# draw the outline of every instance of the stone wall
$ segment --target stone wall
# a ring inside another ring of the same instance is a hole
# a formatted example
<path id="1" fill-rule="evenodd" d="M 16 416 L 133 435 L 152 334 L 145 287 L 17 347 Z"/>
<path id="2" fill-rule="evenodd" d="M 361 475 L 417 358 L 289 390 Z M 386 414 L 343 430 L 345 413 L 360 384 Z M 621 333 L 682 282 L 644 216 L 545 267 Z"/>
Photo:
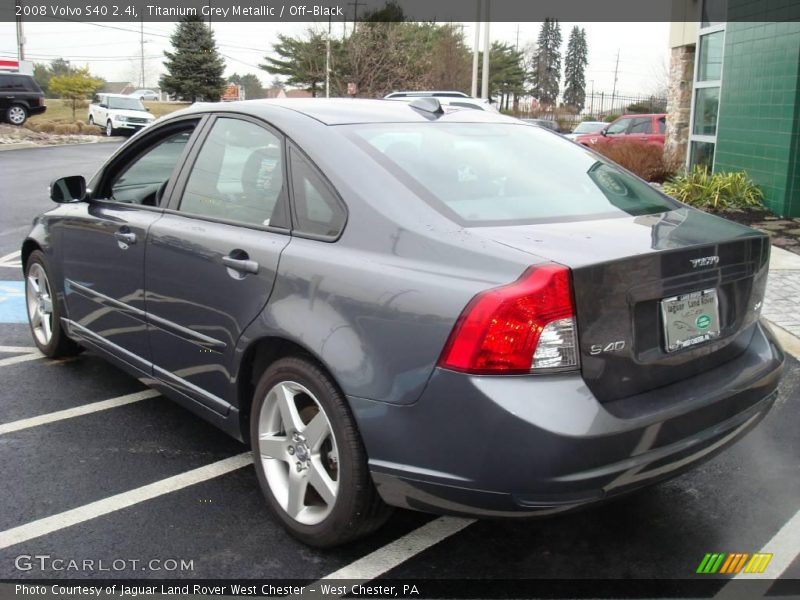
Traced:
<path id="1" fill-rule="evenodd" d="M 693 82 L 693 74 L 695 55 L 695 44 L 672 48 L 670 62 L 670 78 L 667 102 L 667 121 L 665 147 L 665 156 L 672 161 L 685 162 L 690 131 L 690 117 Z"/>

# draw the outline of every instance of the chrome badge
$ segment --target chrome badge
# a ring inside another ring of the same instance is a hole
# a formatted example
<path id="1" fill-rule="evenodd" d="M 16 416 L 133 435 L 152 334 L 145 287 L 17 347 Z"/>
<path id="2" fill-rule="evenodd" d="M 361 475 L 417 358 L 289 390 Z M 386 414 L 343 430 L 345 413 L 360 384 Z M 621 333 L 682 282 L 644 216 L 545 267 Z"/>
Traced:
<path id="1" fill-rule="evenodd" d="M 690 262 L 693 268 L 715 265 L 719 263 L 719 256 L 709 256 L 705 257 L 696 259 L 690 259 Z"/>

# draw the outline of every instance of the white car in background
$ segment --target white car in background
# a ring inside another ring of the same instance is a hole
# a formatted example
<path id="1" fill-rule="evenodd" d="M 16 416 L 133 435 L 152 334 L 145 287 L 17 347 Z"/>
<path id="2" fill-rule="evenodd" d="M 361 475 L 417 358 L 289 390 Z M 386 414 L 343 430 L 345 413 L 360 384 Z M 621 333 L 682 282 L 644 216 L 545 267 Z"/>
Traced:
<path id="1" fill-rule="evenodd" d="M 138 98 L 143 101 L 159 101 L 159 94 L 153 90 L 147 89 L 137 89 L 129 94 L 130 96 Z"/>
<path id="2" fill-rule="evenodd" d="M 96 95 L 95 101 L 90 104 L 87 119 L 90 125 L 94 124 L 104 129 L 107 136 L 112 136 L 123 132 L 134 133 L 154 122 L 155 118 L 143 104 L 140 99 L 129 95 L 100 93 Z"/>

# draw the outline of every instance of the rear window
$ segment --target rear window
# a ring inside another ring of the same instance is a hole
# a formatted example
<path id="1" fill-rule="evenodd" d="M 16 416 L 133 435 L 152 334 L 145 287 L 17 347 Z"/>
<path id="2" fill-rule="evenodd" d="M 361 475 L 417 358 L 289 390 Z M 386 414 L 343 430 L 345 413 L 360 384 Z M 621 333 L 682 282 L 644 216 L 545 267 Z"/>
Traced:
<path id="1" fill-rule="evenodd" d="M 41 90 L 34 80 L 28 76 L 7 74 L 5 75 L 0 75 L 0 88 L 3 89 L 13 91 L 30 91 L 40 93 Z"/>
<path id="2" fill-rule="evenodd" d="M 645 182 L 625 172 L 600 155 L 535 127 L 513 124 L 479 123 L 443 123 L 348 125 L 348 136 L 387 170 L 416 194 L 453 220 L 465 226 L 517 224 L 651 214 L 671 210 L 681 205 L 658 193 Z"/>

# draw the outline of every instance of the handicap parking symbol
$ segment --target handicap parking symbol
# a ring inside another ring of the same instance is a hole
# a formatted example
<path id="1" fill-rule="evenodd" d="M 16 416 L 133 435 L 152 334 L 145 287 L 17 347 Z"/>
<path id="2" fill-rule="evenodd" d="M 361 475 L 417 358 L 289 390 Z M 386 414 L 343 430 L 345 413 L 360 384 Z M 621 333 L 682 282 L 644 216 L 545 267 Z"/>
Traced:
<path id="1" fill-rule="evenodd" d="M 0 323 L 23 323 L 27 322 L 27 313 L 25 303 L 25 285 L 23 281 L 0 281 Z"/>

